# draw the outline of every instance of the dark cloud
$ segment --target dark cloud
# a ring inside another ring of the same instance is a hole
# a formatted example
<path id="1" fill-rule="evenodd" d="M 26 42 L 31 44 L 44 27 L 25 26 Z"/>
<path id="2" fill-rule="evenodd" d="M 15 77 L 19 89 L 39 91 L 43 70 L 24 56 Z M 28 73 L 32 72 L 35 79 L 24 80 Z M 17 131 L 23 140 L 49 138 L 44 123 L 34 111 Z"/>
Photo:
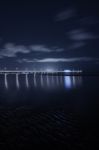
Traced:
<path id="1" fill-rule="evenodd" d="M 29 46 L 21 45 L 16 45 L 12 43 L 8 43 L 4 45 L 4 46 L 0 51 L 0 58 L 7 57 L 17 57 L 17 54 L 20 53 L 25 54 L 29 54 L 34 52 L 37 53 L 35 52 L 43 53 L 47 53 L 56 52 L 54 53 L 65 51 L 63 50 L 65 49 L 56 47 L 52 48 L 54 47 L 50 48 L 43 45 L 33 45 Z"/>
<path id="2" fill-rule="evenodd" d="M 9 43 L 5 44 L 3 49 L 0 50 L 0 54 L 1 58 L 6 57 L 16 57 L 17 53 L 21 53 L 26 54 L 30 52 L 26 47 L 22 45 L 17 45 L 19 46 L 12 44 L 14 43 Z"/>
<path id="3" fill-rule="evenodd" d="M 83 41 L 77 41 L 79 42 L 74 42 L 70 45 L 68 49 L 70 50 L 77 49 L 81 48 L 82 47 L 86 46 L 86 43 Z"/>
<path id="4" fill-rule="evenodd" d="M 43 45 L 33 45 L 29 47 L 31 48 L 30 49 L 34 52 L 47 52 L 45 53 L 50 52 L 61 52 L 65 50 L 62 48 L 57 48 L 59 47 L 53 48 L 49 48 Z"/>
<path id="5" fill-rule="evenodd" d="M 69 37 L 71 40 L 78 41 L 91 40 L 95 38 L 95 36 L 88 32 L 83 31 L 85 30 L 78 29 L 77 30 L 73 30 L 69 32 Z"/>
<path id="6" fill-rule="evenodd" d="M 69 9 L 65 10 L 59 13 L 56 17 L 56 21 L 62 21 L 67 20 L 73 17 L 75 13 L 74 9 Z"/>

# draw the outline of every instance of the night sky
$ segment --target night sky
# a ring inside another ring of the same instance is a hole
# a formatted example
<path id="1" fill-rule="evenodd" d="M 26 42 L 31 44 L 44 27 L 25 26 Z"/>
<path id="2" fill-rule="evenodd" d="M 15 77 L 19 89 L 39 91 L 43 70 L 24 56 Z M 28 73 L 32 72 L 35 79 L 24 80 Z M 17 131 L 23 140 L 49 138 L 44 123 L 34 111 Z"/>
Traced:
<path id="1" fill-rule="evenodd" d="M 14 69 L 17 67 L 20 69 L 24 69 L 26 68 L 36 70 L 47 70 L 45 69 L 59 70 L 75 68 L 84 69 L 90 69 L 99 68 L 99 2 L 94 0 L 93 1 L 75 0 L 64 0 L 52 1 L 48 0 L 44 1 L 39 0 L 35 0 L 31 2 L 27 1 L 16 1 L 18 0 L 10 1 L 6 1 L 2 0 L 4 1 L 0 1 L 0 70 L 7 66 L 7 69 Z"/>

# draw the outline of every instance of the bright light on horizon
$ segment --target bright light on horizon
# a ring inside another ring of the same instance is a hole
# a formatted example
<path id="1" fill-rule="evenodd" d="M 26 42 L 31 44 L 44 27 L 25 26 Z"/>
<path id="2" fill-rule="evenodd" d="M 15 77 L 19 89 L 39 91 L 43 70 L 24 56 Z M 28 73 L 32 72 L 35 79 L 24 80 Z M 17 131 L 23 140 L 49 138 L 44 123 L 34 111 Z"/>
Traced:
<path id="1" fill-rule="evenodd" d="M 77 72 L 79 73 L 84 71 L 81 70 L 64 70 L 65 73 Z"/>
<path id="2" fill-rule="evenodd" d="M 70 70 L 64 70 L 64 72 L 69 73 L 73 71 Z"/>

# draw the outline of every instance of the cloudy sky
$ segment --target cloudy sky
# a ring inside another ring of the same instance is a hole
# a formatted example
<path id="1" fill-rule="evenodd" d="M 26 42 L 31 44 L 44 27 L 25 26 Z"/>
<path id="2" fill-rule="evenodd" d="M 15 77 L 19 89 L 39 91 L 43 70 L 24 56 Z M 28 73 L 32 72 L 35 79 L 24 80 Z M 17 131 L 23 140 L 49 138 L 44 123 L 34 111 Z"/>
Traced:
<path id="1" fill-rule="evenodd" d="M 23 1 L 19 2 L 17 0 L 13 1 L 7 1 L 1 0 L 0 3 L 0 69 L 6 67 L 9 69 L 14 69 L 17 67 L 20 69 L 26 69 L 24 68 L 33 69 L 43 69 L 50 68 L 59 70 L 68 68 L 99 68 L 99 6 L 98 1 L 70 0 L 60 0 L 56 1 L 46 0 L 48 1 L 35 0 L 31 2 L 27 1 Z"/>

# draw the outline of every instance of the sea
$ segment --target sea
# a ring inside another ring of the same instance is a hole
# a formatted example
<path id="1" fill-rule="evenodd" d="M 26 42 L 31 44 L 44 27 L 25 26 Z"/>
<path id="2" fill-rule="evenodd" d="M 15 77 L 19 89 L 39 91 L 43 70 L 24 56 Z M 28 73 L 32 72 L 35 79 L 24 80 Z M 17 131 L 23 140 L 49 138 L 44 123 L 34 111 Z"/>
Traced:
<path id="1" fill-rule="evenodd" d="M 64 145 L 68 149 L 86 149 L 93 145 L 94 146 L 99 143 L 99 126 L 98 122 L 99 118 L 99 76 L 82 76 L 48 75 L 38 75 L 40 74 L 34 75 L 31 74 L 27 75 L 5 75 L 1 74 L 0 77 L 0 131 L 2 131 L 0 134 L 0 146 L 11 148 L 16 145 L 17 146 L 25 147 L 26 145 L 43 144 L 57 144 Z"/>

